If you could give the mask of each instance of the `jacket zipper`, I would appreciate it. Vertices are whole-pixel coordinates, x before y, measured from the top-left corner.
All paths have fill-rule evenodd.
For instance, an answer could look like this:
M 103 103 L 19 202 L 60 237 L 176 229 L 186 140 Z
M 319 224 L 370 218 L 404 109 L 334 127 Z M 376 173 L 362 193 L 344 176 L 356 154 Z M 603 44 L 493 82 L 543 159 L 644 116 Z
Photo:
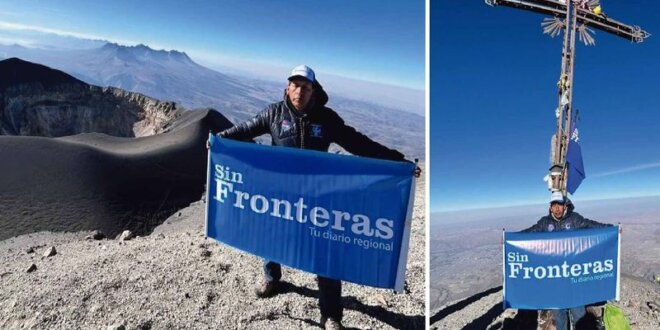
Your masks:
M 301 131 L 300 129 L 301 141 L 301 149 L 304 149 L 305 145 L 304 141 L 305 129 L 305 123 L 303 119 L 304 118 L 300 118 L 300 125 Z

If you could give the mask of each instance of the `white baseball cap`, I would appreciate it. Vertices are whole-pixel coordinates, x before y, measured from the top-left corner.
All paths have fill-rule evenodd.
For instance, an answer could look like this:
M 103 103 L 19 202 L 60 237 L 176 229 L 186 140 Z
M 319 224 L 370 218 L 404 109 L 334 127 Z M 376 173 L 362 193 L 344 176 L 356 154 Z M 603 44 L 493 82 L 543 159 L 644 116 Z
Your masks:
M 553 203 L 557 203 L 564 204 L 565 202 L 565 200 L 563 194 L 559 191 L 554 191 L 556 192 L 552 192 L 550 201 L 551 205 Z
M 297 77 L 301 77 L 306 79 L 310 81 L 311 82 L 315 82 L 315 74 L 313 70 L 309 67 L 305 65 L 299 65 L 292 69 L 292 70 L 288 78 L 288 80 L 292 80 L 292 78 Z

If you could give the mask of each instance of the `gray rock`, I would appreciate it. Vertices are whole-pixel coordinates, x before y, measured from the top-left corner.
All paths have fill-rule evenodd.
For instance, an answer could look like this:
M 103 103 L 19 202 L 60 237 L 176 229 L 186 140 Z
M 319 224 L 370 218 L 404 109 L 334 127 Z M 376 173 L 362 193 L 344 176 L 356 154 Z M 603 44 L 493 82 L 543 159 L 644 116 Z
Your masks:
M 45 257 L 49 257 L 53 256 L 57 254 L 57 252 L 54 246 L 52 246 L 46 250 L 43 255 Z
M 115 324 L 107 327 L 107 330 L 125 330 L 125 326 L 122 324 Z
M 28 268 L 26 271 L 29 273 L 34 271 L 37 270 L 37 267 L 33 262 Z
M 388 306 L 387 300 L 383 294 L 377 294 L 373 296 L 372 295 L 371 299 L 375 304 L 384 306 Z
M 98 230 L 94 230 L 89 237 L 92 239 L 97 240 L 101 240 L 105 238 L 106 238 L 105 234 L 101 232 Z
M 120 241 L 126 241 L 131 240 L 134 236 L 134 235 L 130 230 L 126 230 L 122 232 L 119 238 Z
M 26 251 L 27 254 L 30 254 L 35 252 L 33 247 L 29 247 Z
M 153 325 L 153 323 L 151 320 L 148 320 L 141 322 L 137 327 L 138 330 L 151 330 Z

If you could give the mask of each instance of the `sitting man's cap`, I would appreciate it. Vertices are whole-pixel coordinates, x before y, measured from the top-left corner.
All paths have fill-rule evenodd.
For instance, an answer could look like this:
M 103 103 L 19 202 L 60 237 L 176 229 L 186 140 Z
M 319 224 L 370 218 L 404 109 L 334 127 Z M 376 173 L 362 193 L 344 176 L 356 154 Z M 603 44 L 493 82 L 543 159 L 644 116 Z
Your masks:
M 288 78 L 289 81 L 297 77 L 301 77 L 306 79 L 313 83 L 315 82 L 315 74 L 313 70 L 309 67 L 305 65 L 301 65 L 294 67 Z
M 565 204 L 565 199 L 563 195 L 560 191 L 556 191 L 551 194 L 550 204 L 554 203 Z

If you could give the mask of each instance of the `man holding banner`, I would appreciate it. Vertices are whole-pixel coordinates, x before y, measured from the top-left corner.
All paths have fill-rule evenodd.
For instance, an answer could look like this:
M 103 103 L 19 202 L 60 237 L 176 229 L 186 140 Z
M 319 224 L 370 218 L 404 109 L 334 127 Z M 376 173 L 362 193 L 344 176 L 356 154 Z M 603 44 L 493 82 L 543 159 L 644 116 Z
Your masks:
M 574 211 L 574 205 L 568 198 L 563 196 L 561 192 L 552 192 L 549 210 L 549 214 L 543 217 L 534 225 L 522 231 L 523 232 L 548 232 L 577 229 L 590 228 L 600 228 L 614 226 L 611 224 L 604 224 L 592 220 L 586 219 L 581 215 Z
M 558 330 L 568 329 L 567 314 L 570 314 L 570 321 L 574 326 L 581 323 L 586 313 L 584 305 L 615 298 L 618 294 L 618 229 L 612 228 L 604 232 L 580 231 L 576 233 L 560 233 L 574 230 L 604 228 L 614 226 L 586 219 L 574 210 L 573 203 L 560 192 L 554 192 L 551 197 L 549 214 L 543 217 L 534 225 L 518 233 L 505 233 L 504 269 L 505 277 L 505 307 L 529 309 L 551 309 Z M 596 249 L 599 245 L 610 254 L 608 258 L 598 255 Z M 579 296 L 580 285 L 587 291 L 593 291 L 590 297 Z M 552 237 L 535 234 L 521 234 L 522 233 L 554 232 Z M 526 292 L 519 294 L 511 291 L 524 287 Z M 531 292 L 538 296 L 538 300 L 527 298 Z M 605 283 L 609 278 L 615 287 L 614 292 L 610 290 L 612 285 Z M 546 294 L 543 290 L 551 290 Z
M 389 149 L 370 139 L 349 126 L 331 109 L 324 107 L 329 98 L 316 78 L 313 70 L 304 65 L 294 68 L 288 78 L 288 84 L 282 101 L 270 105 L 252 119 L 219 133 L 219 137 L 235 140 L 249 140 L 264 134 L 270 134 L 273 145 L 322 151 L 327 151 L 331 143 L 337 143 L 352 154 L 373 158 L 398 161 L 405 161 L 403 154 L 395 150 Z M 272 199 L 278 206 L 285 205 L 284 210 L 289 210 L 289 217 L 283 215 L 286 220 L 294 220 L 291 210 L 295 205 L 295 220 L 301 223 L 309 223 L 307 219 L 319 228 L 323 227 L 325 231 L 319 230 L 313 226 L 309 227 L 310 235 L 329 240 L 343 240 L 349 245 L 368 241 L 349 237 L 342 234 L 341 238 L 331 231 L 336 229 L 345 230 L 342 223 L 350 217 L 350 213 L 333 210 L 329 211 L 322 207 L 308 207 L 301 196 L 297 203 L 289 203 L 285 200 Z M 341 281 L 318 274 L 319 302 L 322 317 L 321 322 L 327 329 L 340 329 L 343 310 L 341 303 Z M 264 278 L 255 289 L 256 295 L 261 298 L 276 295 L 281 277 L 281 267 L 278 262 L 264 261 Z M 368 217 L 357 213 L 351 220 L 365 221 L 363 227 L 351 227 L 353 233 L 365 234 L 370 240 L 375 237 L 391 239 L 393 232 L 387 219 L 375 219 L 375 230 L 371 229 Z M 328 270 L 323 274 L 330 274 L 339 261 L 335 260 L 324 265 L 314 265 Z M 258 202 L 266 206 L 267 199 L 260 199 L 251 204 L 257 212 L 263 213 Z M 371 249 L 375 246 L 386 248 L 390 246 L 377 243 L 364 243 L 363 250 Z M 216 200 L 223 201 L 229 191 L 224 187 L 214 186 L 216 190 L 225 188 Z M 216 177 L 226 178 L 236 173 L 230 173 L 227 166 L 226 176 L 222 169 Z M 232 182 L 218 181 L 221 185 L 229 185 L 237 182 L 243 184 L 242 177 Z M 271 159 L 261 159 L 261 163 L 278 161 Z M 306 208 L 310 209 L 309 217 L 303 214 Z M 291 180 L 283 175 L 280 179 L 285 182 Z M 271 214 L 281 216 L 278 210 L 273 210 Z M 290 231 L 288 235 L 300 235 L 295 231 Z M 309 166 L 320 169 L 323 164 Z M 242 194 L 236 203 L 241 203 Z M 332 213 L 336 216 L 332 223 Z M 415 175 L 419 175 L 419 171 L 415 170 Z M 328 182 L 331 186 L 337 183 Z M 310 240 L 307 236 L 302 240 Z M 383 277 L 381 271 L 378 276 Z

